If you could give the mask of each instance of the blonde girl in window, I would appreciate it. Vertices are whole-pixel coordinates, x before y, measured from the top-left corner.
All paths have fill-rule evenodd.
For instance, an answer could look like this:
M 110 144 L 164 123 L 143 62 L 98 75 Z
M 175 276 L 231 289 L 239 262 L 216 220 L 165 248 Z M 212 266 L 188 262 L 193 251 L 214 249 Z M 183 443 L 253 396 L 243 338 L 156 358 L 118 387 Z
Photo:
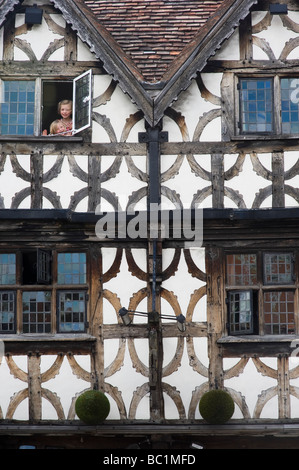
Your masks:
M 50 134 L 48 135 L 54 135 L 71 136 L 72 134 L 72 132 L 67 132 L 65 129 L 65 127 L 61 120 L 62 119 L 57 119 L 51 123 L 50 128 Z
M 72 119 L 72 101 L 70 100 L 63 100 L 58 103 L 58 113 L 61 117 L 61 121 L 64 127 L 64 131 L 67 132 L 72 131 L 72 124 L 73 126 Z M 68 135 L 70 134 L 65 134 Z

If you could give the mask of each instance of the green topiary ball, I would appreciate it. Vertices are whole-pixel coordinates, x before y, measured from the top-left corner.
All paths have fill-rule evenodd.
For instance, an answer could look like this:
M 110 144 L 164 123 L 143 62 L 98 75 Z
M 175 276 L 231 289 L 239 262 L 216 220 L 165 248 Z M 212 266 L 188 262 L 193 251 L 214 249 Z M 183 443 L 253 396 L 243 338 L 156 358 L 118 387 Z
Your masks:
M 223 424 L 227 422 L 232 416 L 234 412 L 235 407 L 234 402 L 232 398 L 227 392 L 223 390 L 218 389 L 216 390 L 211 390 L 205 393 L 202 397 L 199 404 L 199 410 L 201 415 L 208 423 L 213 424 Z
M 80 420 L 87 424 L 94 425 L 99 424 L 104 421 L 107 417 L 110 411 L 110 404 L 108 399 L 104 393 L 98 390 L 88 390 L 79 396 L 76 400 L 75 405 L 75 409 L 76 413 Z

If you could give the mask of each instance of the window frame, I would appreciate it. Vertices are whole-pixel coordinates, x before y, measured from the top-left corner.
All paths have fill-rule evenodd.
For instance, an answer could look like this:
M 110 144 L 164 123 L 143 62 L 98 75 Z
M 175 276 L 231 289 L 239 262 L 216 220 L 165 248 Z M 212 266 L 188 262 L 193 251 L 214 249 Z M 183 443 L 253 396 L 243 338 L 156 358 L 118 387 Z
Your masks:
M 84 331 L 75 329 L 70 332 L 77 335 L 87 333 L 88 326 L 89 298 L 88 294 L 90 287 L 90 278 L 88 266 L 90 262 L 89 257 L 89 249 L 74 246 L 70 247 L 63 247 L 44 248 L 38 247 L 34 249 L 32 247 L 1 250 L 0 254 L 15 254 L 15 275 L 16 279 L 14 284 L 0 284 L 0 293 L 4 293 L 9 292 L 13 293 L 15 301 L 14 320 L 14 328 L 10 331 L 2 331 L 0 328 L 0 336 L 13 334 L 32 335 L 52 335 L 56 333 L 60 333 L 60 326 L 58 322 L 58 307 L 57 300 L 59 291 L 70 292 L 84 292 L 85 305 L 84 320 Z M 51 322 L 50 331 L 40 333 L 38 332 L 24 332 L 23 323 L 24 314 L 23 303 L 23 295 L 27 292 L 47 292 L 51 293 Z M 58 282 L 58 255 L 61 253 L 77 253 L 85 255 L 85 277 L 84 282 L 69 284 L 71 283 L 63 284 Z M 25 252 L 34 254 L 34 250 L 38 253 L 47 253 L 46 266 L 51 270 L 51 281 L 44 283 L 42 279 L 35 283 L 24 284 L 23 273 L 23 263 L 24 259 L 23 254 Z M 62 330 L 61 334 L 67 334 L 68 332 Z M 38 320 L 36 323 L 36 330 L 38 327 Z M 38 270 L 38 266 L 36 266 L 36 271 Z
M 57 333 L 68 334 L 81 334 L 86 333 L 87 323 L 87 307 L 88 297 L 87 290 L 85 289 L 77 289 L 73 288 L 67 289 L 63 288 L 65 289 L 57 289 L 56 296 L 57 294 L 56 307 L 56 323 L 57 327 L 56 328 Z M 69 293 L 73 294 L 80 293 L 84 295 L 84 318 L 83 322 L 84 326 L 83 331 L 74 329 L 68 330 L 62 330 L 61 327 L 62 323 L 68 323 L 66 322 L 62 322 L 61 319 L 61 312 L 59 308 L 60 295 L 64 293 Z M 74 312 L 72 310 L 72 316 Z M 70 322 L 73 323 L 75 322 Z
M 21 138 L 27 140 L 38 137 L 45 138 L 50 136 L 42 136 L 43 128 L 42 116 L 43 102 L 43 82 L 51 82 L 55 83 L 64 82 L 72 82 L 72 87 L 73 91 L 72 95 L 73 105 L 73 132 L 71 137 L 90 127 L 92 123 L 91 117 L 92 109 L 92 68 L 73 78 L 67 77 L 60 79 L 49 77 L 18 77 L 17 81 L 14 76 L 4 76 L 0 78 L 0 95 L 2 96 L 4 88 L 3 87 L 3 82 L 8 81 L 13 81 L 17 82 L 24 81 L 35 81 L 34 121 L 33 127 L 34 129 L 33 134 L 28 135 L 24 134 L 2 134 L 0 125 L 0 138 Z M 75 84 L 84 77 L 88 77 L 89 90 L 87 102 L 88 102 L 88 119 L 85 125 L 75 130 L 74 123 L 76 127 L 76 119 L 74 119 L 76 106 L 77 96 L 75 92 Z M 55 120 L 55 116 L 53 116 L 53 121 Z M 55 135 L 50 137 L 55 138 Z
M 222 128 L 223 140 L 246 139 L 281 139 L 285 138 L 294 139 L 299 137 L 299 133 L 282 133 L 281 96 L 281 79 L 286 78 L 299 80 L 299 73 L 279 73 L 271 72 L 267 73 L 263 72 L 254 71 L 250 74 L 246 73 L 224 74 L 225 78 L 222 85 L 223 111 L 223 117 Z M 240 86 L 240 80 L 269 79 L 273 80 L 273 124 L 273 128 L 271 132 L 248 132 L 242 130 L 241 103 Z M 233 86 L 234 94 L 228 93 L 229 86 Z M 234 120 L 231 119 L 231 112 L 233 108 Z
M 275 92 L 274 94 L 275 82 L 274 77 L 270 76 L 271 77 L 239 77 L 237 87 L 239 94 L 239 112 L 238 127 L 241 135 L 272 135 L 275 131 L 276 126 L 275 119 Z M 242 129 L 245 124 L 243 121 L 243 112 L 245 113 L 242 108 L 242 104 L 243 102 L 242 97 L 242 93 L 243 89 L 241 85 L 244 80 L 248 82 L 253 82 L 259 80 L 266 80 L 271 81 L 271 95 L 272 107 L 271 105 L 272 123 L 271 121 L 272 131 L 267 130 L 263 131 L 246 131 Z M 248 115 L 250 113 L 247 111 Z M 258 125 L 258 123 L 255 124 Z
M 228 317 L 228 322 L 229 334 L 233 336 L 247 335 L 251 335 L 254 334 L 254 317 L 253 296 L 253 292 L 251 289 L 245 290 L 246 289 L 242 290 L 231 290 L 227 292 Z M 250 297 L 250 317 L 251 315 L 250 322 L 250 327 L 243 330 L 239 329 L 241 330 L 237 333 L 236 330 L 232 328 L 232 324 L 233 326 L 244 324 L 245 322 L 238 321 L 238 322 L 234 321 L 233 323 L 231 320 L 231 316 L 233 313 L 231 310 L 231 303 L 232 305 L 231 298 L 232 296 L 237 294 L 241 294 L 244 293 L 249 293 Z M 241 310 L 239 310 L 239 313 L 241 313 Z
M 268 292 L 294 292 L 294 332 L 288 333 L 279 333 L 278 336 L 281 337 L 285 336 L 290 337 L 290 335 L 299 333 L 299 321 L 297 309 L 299 295 L 298 274 L 296 268 L 299 252 L 296 248 L 290 250 L 277 248 L 276 250 L 253 249 L 243 250 L 238 249 L 234 250 L 228 250 L 224 252 L 225 280 L 225 295 L 227 307 L 227 311 L 226 315 L 227 321 L 227 332 L 233 336 L 241 336 L 247 333 L 231 334 L 229 303 L 229 298 L 230 292 L 252 291 L 253 325 L 253 332 L 247 335 L 269 336 L 270 337 L 275 335 L 275 333 L 266 333 L 265 308 L 264 294 Z M 236 285 L 229 284 L 229 275 L 227 265 L 227 257 L 230 255 L 256 255 L 256 265 L 257 275 L 256 284 Z M 291 254 L 292 266 L 292 283 L 266 284 L 264 275 L 265 269 L 265 254 Z

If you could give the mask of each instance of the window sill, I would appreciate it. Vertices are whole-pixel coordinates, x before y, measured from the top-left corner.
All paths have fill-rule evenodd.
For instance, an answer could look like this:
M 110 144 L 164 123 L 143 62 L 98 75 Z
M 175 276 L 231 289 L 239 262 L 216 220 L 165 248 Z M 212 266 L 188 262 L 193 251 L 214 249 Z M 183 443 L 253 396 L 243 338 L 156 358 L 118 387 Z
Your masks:
M 56 334 L 1 334 L 0 338 L 4 343 L 5 354 L 19 355 L 31 353 L 34 354 L 54 354 L 71 352 L 72 353 L 89 353 L 93 350 L 93 346 L 96 340 L 94 336 L 84 333 L 58 333 Z
M 47 141 L 52 142 L 66 142 L 64 141 L 73 142 L 81 142 L 83 141 L 83 137 L 68 136 L 52 136 L 49 135 L 45 136 L 0 136 L 0 142 L 43 142 Z
M 299 344 L 299 336 L 295 335 L 267 335 L 263 336 L 255 335 L 243 335 L 238 336 L 228 336 L 220 338 L 216 343 L 221 347 L 224 357 L 237 357 L 245 355 L 249 357 L 257 356 L 264 357 L 277 357 L 283 355 L 289 356 L 292 354 Z
M 231 141 L 254 141 L 259 140 L 263 141 L 284 140 L 298 140 L 299 136 L 299 135 L 285 135 L 279 134 L 275 135 L 275 134 L 271 135 L 253 134 L 251 135 L 235 135 L 231 137 Z

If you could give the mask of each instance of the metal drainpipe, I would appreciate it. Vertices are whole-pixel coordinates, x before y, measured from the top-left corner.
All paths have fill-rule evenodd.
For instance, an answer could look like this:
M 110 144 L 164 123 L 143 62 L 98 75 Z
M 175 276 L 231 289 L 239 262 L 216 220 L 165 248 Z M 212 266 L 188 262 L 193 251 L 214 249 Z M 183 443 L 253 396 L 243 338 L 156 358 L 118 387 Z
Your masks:
M 152 305 L 148 320 L 149 336 L 149 375 L 150 397 L 150 411 L 151 419 L 157 422 L 164 419 L 164 404 L 162 386 L 162 371 L 163 353 L 162 334 L 159 315 L 156 310 L 157 278 L 157 245 L 159 238 L 149 239 L 149 249 L 152 253 L 152 277 L 151 281 Z M 161 132 L 162 126 L 162 121 L 158 126 L 152 127 L 146 124 L 146 132 L 139 134 L 139 142 L 147 143 L 148 151 L 148 169 L 149 175 L 147 209 L 149 216 L 151 207 L 160 207 L 161 198 L 160 143 L 168 141 L 168 132 Z M 150 205 L 155 203 L 155 206 Z

